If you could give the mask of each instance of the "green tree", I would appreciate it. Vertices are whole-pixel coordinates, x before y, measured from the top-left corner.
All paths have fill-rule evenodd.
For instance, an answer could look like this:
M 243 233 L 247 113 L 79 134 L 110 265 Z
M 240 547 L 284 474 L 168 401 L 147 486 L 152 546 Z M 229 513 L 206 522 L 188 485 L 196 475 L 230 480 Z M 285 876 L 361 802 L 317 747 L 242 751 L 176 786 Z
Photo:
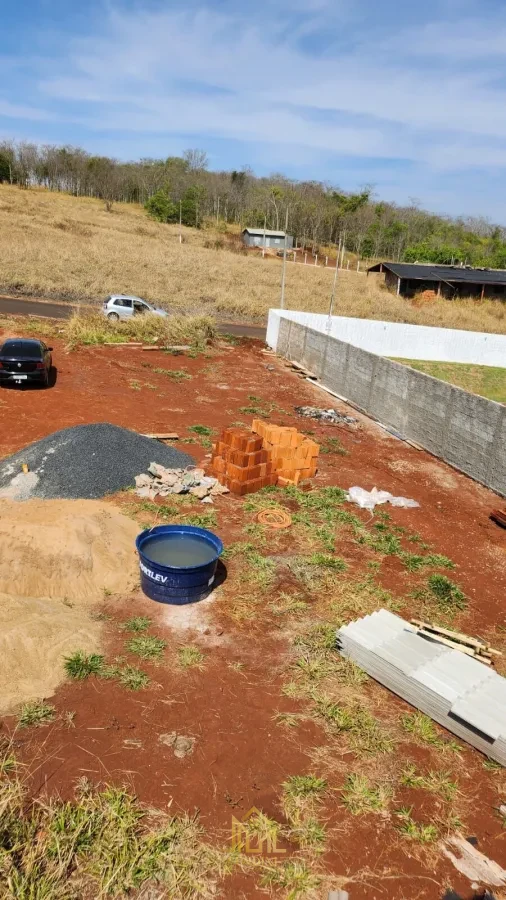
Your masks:
M 152 195 L 145 203 L 145 208 L 150 216 L 160 222 L 166 223 L 178 221 L 179 211 L 177 205 L 172 202 L 167 188 L 161 188 Z

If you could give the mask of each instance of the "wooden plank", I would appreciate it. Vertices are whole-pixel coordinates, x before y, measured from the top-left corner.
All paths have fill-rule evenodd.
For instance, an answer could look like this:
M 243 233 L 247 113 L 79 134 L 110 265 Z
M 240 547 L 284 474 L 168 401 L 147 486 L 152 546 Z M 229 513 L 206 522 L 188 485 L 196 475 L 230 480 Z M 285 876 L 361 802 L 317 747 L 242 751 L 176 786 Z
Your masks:
M 423 636 L 424 635 L 436 641 L 465 654 L 485 664 L 490 666 L 492 663 L 488 657 L 476 652 L 474 648 L 467 646 L 460 642 L 450 640 L 435 632 L 429 631 L 423 628 L 417 628 L 417 633 Z
M 433 623 L 413 618 L 411 620 L 412 624 L 425 628 L 448 637 L 456 641 L 460 641 L 478 649 L 487 651 L 496 655 L 502 656 L 502 652 L 492 648 L 485 642 L 479 639 L 474 638 L 466 634 L 446 629 Z
M 161 440 L 178 440 L 180 436 L 176 433 L 146 433 L 141 435 L 152 439 Z
M 187 351 L 191 349 L 191 345 L 144 345 L 140 347 L 144 351 L 153 351 L 157 350 L 182 352 Z

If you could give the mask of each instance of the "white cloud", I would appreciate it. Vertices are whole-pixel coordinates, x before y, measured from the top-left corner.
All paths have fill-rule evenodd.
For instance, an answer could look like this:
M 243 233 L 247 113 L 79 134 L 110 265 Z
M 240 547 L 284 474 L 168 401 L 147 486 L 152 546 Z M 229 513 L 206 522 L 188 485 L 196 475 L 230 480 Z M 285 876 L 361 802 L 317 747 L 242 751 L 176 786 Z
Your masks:
M 466 0 L 440 0 L 440 16 L 413 23 L 366 27 L 369 0 L 351 4 L 342 0 L 299 0 L 277 13 L 263 0 L 252 6 L 223 0 L 219 13 L 204 0 L 190 0 L 183 10 L 164 7 L 152 9 L 110 7 L 92 22 L 89 35 L 60 42 L 61 59 L 33 60 L 35 73 L 30 107 L 10 99 L 0 110 L 0 114 L 33 120 L 57 117 L 104 146 L 117 134 L 117 156 L 129 155 L 131 146 L 163 144 L 221 139 L 241 143 L 256 154 L 275 159 L 313 159 L 312 171 L 318 170 L 318 162 L 343 159 L 371 160 L 371 170 L 391 163 L 392 181 L 403 189 L 402 164 L 424 174 L 425 193 L 430 192 L 429 178 L 470 170 L 490 171 L 506 167 L 506 87 L 502 82 L 502 58 L 506 53 L 506 14 L 496 15 L 494 20 L 466 18 Z M 408 193 L 420 193 L 415 182 Z
M 425 47 L 433 56 L 443 52 L 444 44 L 436 42 L 435 23 L 403 34 L 404 59 L 397 64 L 387 52 L 388 41 L 375 44 L 374 33 L 352 50 L 320 58 L 301 51 L 294 40 L 283 38 L 273 29 L 274 39 L 264 24 L 249 17 L 218 15 L 204 8 L 185 13 L 168 11 L 153 13 L 112 11 L 101 34 L 74 42 L 64 66 L 66 72 L 41 81 L 40 88 L 45 97 L 67 102 L 72 116 L 81 103 L 93 106 L 76 118 L 89 127 L 176 133 L 212 133 L 242 139 L 285 143 L 291 141 L 340 153 L 436 161 L 441 147 L 441 164 L 450 158 L 445 146 L 462 147 L 462 165 L 480 164 L 484 149 L 476 143 L 476 136 L 506 137 L 505 90 L 486 83 L 486 73 L 456 68 L 449 72 L 447 54 L 441 71 L 435 62 L 424 64 Z M 475 35 L 476 49 L 486 40 L 484 27 L 480 35 Z M 416 52 L 414 62 L 405 61 L 412 42 Z M 493 150 L 494 164 L 502 165 L 502 152 Z M 310 117 L 319 111 L 317 124 Z M 464 41 L 464 25 L 458 34 Z

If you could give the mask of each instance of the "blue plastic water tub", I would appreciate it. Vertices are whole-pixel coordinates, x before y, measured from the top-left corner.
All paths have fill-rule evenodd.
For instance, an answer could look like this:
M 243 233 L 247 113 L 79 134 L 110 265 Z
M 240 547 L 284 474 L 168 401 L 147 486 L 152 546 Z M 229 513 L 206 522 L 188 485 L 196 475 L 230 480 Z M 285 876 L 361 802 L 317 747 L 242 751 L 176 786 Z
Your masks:
M 136 539 L 136 546 L 139 556 L 142 590 L 148 597 L 156 602 L 179 605 L 196 602 L 205 598 L 213 590 L 218 560 L 223 550 L 222 541 L 212 532 L 195 526 L 179 525 L 162 525 L 143 531 Z M 206 541 L 215 553 L 212 560 L 203 564 L 191 567 L 172 567 L 153 562 L 143 551 L 146 541 L 153 542 L 158 534 L 161 538 L 167 534 L 193 535 Z

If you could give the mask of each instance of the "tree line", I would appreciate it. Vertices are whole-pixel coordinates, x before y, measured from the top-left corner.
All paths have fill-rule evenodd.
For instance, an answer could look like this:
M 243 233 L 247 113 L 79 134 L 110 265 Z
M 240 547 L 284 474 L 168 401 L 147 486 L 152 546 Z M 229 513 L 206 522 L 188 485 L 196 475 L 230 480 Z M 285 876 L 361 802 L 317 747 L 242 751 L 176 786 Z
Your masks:
M 334 185 L 316 181 L 296 181 L 278 173 L 258 178 L 250 169 L 223 171 L 210 171 L 206 152 L 196 149 L 188 150 L 180 157 L 122 162 L 108 157 L 93 155 L 79 148 L 5 141 L 0 143 L 0 180 L 26 188 L 37 185 L 74 195 L 101 198 L 109 210 L 118 201 L 142 204 L 150 215 L 162 222 L 178 222 L 197 228 L 213 221 L 218 229 L 225 231 L 228 225 L 284 230 L 287 219 L 289 232 L 294 235 L 299 245 L 315 251 L 341 244 L 362 259 L 388 259 L 392 261 L 427 262 L 506 268 L 506 229 L 483 218 L 440 216 L 423 210 L 415 199 L 406 206 L 376 200 L 370 186 L 351 194 Z

